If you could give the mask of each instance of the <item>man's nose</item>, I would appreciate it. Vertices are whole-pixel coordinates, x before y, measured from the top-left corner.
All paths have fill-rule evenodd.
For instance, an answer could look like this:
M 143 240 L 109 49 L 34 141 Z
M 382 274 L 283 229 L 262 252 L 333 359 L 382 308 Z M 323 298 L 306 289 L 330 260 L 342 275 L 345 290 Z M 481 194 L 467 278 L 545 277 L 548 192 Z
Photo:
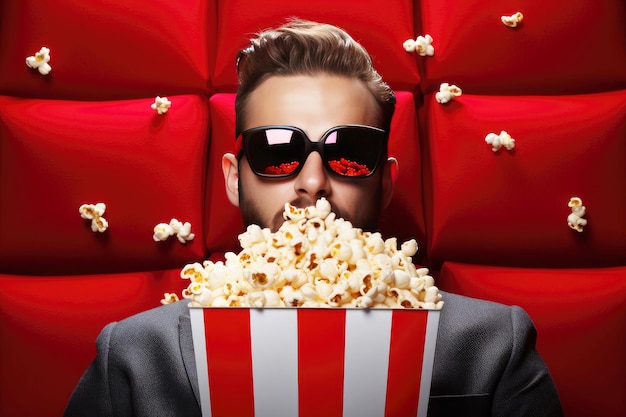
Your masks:
M 329 174 L 326 170 L 322 160 L 321 155 L 317 152 L 311 152 L 308 156 L 300 172 L 298 174 L 294 186 L 298 195 L 307 195 L 313 202 L 323 196 L 327 196 L 330 192 Z

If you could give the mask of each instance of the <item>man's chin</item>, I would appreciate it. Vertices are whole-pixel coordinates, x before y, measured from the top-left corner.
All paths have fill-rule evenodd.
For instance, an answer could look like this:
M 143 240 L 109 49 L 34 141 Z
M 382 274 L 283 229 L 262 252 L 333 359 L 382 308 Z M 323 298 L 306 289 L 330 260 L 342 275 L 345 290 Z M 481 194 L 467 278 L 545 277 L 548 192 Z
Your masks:
M 272 232 L 276 232 L 284 222 L 283 214 L 284 206 L 281 206 L 279 210 L 269 219 L 269 221 L 263 219 L 260 213 L 261 212 L 251 205 L 247 204 L 240 205 L 241 212 L 243 221 L 246 227 L 253 224 L 257 225 L 263 228 L 269 228 Z

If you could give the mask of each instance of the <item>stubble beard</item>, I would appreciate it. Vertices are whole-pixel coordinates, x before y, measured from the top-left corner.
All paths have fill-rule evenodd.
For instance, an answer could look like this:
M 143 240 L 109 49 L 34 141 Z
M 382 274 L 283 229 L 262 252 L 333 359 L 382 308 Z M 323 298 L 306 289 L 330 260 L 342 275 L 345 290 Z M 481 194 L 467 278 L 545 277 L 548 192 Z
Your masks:
M 353 216 L 334 205 L 332 199 L 328 197 L 332 210 L 338 218 L 342 218 L 350 221 L 354 227 L 358 227 L 366 231 L 376 231 L 378 228 L 378 222 L 381 211 L 381 204 L 382 188 L 380 183 L 375 186 L 375 192 L 371 198 L 371 204 L 359 204 Z M 280 207 L 270 220 L 268 225 L 263 219 L 261 215 L 261 211 L 254 200 L 248 196 L 243 185 L 239 179 L 238 193 L 239 191 L 239 205 L 243 222 L 246 227 L 253 224 L 269 228 L 272 232 L 276 232 L 284 222 L 283 214 L 284 210 L 284 205 Z M 315 201 L 308 201 L 308 199 L 300 198 L 287 202 L 291 205 L 302 208 L 308 206 L 315 205 Z

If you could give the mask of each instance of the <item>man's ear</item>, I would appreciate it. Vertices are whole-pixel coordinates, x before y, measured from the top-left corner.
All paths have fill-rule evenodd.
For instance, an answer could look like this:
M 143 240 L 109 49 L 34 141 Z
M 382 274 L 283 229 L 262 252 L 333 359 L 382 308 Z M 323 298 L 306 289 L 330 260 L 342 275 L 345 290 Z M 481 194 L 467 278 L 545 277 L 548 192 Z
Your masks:
M 235 155 L 231 153 L 225 153 L 222 158 L 222 169 L 224 177 L 226 194 L 230 202 L 235 206 L 239 207 L 239 172 L 238 161 Z
M 398 173 L 398 163 L 396 159 L 390 156 L 385 163 L 383 167 L 382 190 L 382 209 L 386 208 L 390 204 L 394 189 Z

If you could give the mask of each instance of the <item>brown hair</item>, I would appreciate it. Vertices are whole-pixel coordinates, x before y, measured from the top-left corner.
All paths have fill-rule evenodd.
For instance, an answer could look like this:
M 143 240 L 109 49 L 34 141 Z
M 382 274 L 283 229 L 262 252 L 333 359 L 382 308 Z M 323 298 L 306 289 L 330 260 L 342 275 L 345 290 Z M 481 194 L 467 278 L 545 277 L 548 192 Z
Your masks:
M 236 135 L 240 134 L 245 123 L 245 108 L 248 96 L 258 85 L 270 76 L 305 75 L 313 75 L 323 73 L 357 78 L 364 82 L 375 98 L 380 107 L 381 127 L 388 131 L 395 106 L 395 94 L 373 67 L 371 58 L 367 51 L 347 33 L 336 26 L 298 19 L 292 19 L 285 24 L 275 29 L 270 29 L 258 33 L 256 38 L 250 39 L 251 45 L 239 52 L 237 59 L 237 68 L 239 83 L 235 104 L 236 116 Z

